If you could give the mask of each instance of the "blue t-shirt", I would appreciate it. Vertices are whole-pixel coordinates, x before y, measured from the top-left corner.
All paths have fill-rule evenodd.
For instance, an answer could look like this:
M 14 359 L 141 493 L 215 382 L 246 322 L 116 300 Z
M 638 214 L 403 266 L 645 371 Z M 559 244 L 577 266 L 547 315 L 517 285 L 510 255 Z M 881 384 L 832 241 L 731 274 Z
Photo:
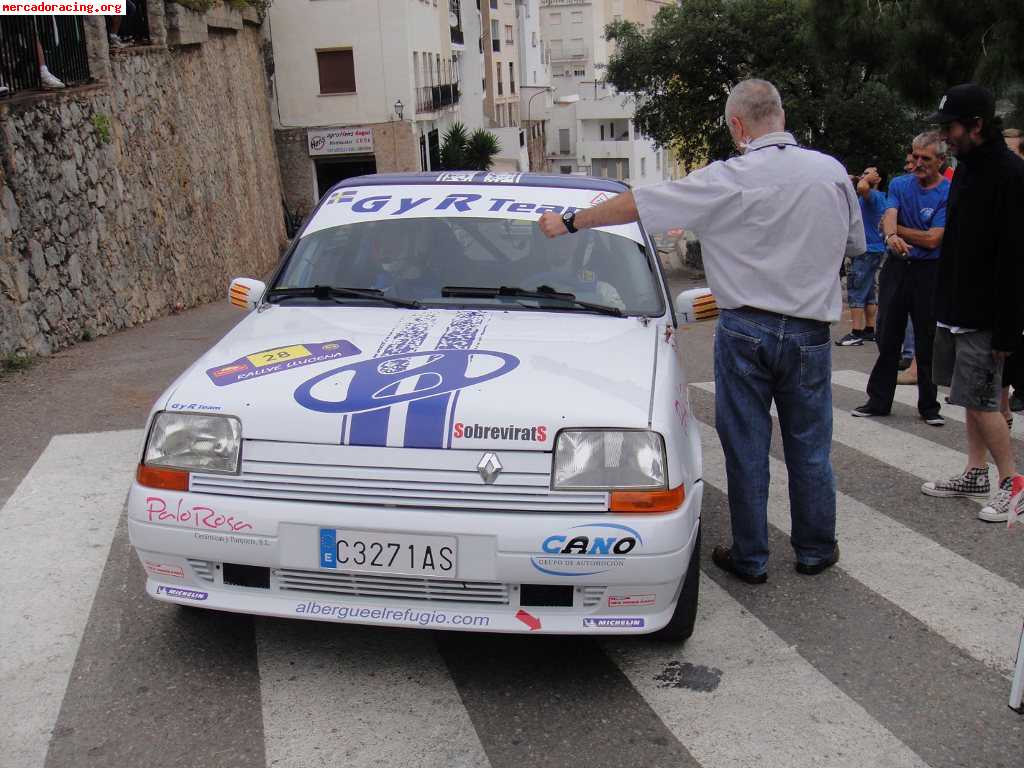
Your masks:
M 886 195 L 876 190 L 870 190 L 866 198 L 858 195 L 866 237 L 866 251 L 870 253 L 882 253 L 886 250 L 884 240 L 880 230 L 880 223 L 886 209 Z
M 925 231 L 935 227 L 945 227 L 948 195 L 950 184 L 944 177 L 937 186 L 930 189 L 923 189 L 915 176 L 909 174 L 893 179 L 890 184 L 886 201 L 886 209 L 894 208 L 898 210 L 898 224 L 905 227 Z M 929 250 L 914 245 L 909 254 L 910 260 L 937 260 L 941 254 L 941 247 Z

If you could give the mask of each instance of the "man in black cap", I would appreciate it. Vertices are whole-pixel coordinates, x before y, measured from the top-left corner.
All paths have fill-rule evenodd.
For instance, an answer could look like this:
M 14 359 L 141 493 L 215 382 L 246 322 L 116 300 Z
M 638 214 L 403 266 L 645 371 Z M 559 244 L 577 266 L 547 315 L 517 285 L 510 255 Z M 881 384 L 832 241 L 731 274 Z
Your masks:
M 938 111 L 928 119 L 939 124 L 941 133 L 959 162 L 951 187 L 936 293 L 937 329 L 934 346 L 934 376 L 936 383 L 951 386 L 949 402 L 965 407 L 969 457 L 964 473 L 948 479 L 924 483 L 922 491 L 931 496 L 988 496 L 990 489 L 986 453 L 991 453 L 997 467 L 999 483 L 995 494 L 978 513 L 979 519 L 992 522 L 1007 521 L 1011 513 L 1019 515 L 1024 504 L 1024 479 L 1017 475 L 1008 426 L 1000 412 L 1001 380 L 1006 358 L 1021 346 L 1024 323 L 1024 239 L 1020 218 L 1024 212 L 1024 160 L 1008 150 L 995 114 L 993 93 L 972 83 L 952 87 L 940 100 Z

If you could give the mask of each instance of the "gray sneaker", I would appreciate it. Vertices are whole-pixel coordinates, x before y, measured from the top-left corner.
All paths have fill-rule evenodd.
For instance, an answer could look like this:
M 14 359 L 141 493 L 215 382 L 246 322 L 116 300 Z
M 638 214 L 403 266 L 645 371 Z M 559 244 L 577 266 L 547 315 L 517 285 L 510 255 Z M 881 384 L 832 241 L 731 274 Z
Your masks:
M 1014 477 L 1006 477 L 1001 484 L 997 492 L 988 504 L 980 510 L 977 515 L 978 519 L 988 522 L 1006 522 L 1009 518 L 1012 509 L 1014 516 L 1018 517 L 1024 514 L 1024 492 L 1019 491 L 1015 492 L 1013 486 Z
M 981 468 L 970 468 L 965 472 L 944 480 L 930 481 L 923 484 L 921 488 L 922 493 L 935 497 L 974 497 L 987 498 L 990 493 L 990 485 L 987 467 Z

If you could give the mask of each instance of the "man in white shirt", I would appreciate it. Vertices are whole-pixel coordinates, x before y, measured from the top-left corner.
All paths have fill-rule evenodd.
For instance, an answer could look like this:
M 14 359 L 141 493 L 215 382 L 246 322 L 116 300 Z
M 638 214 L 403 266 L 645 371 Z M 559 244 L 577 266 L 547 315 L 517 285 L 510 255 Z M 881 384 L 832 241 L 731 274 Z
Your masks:
M 715 343 L 716 427 L 725 452 L 733 539 L 731 547 L 715 547 L 712 562 L 750 584 L 767 580 L 768 546 L 767 508 L 772 400 L 777 405 L 789 476 L 793 544 L 798 572 L 813 575 L 831 566 L 840 558 L 835 535 L 835 487 L 830 458 L 832 427 L 830 323 L 839 320 L 842 308 L 839 268 L 844 256 L 864 253 L 866 246 L 859 204 L 844 167 L 832 157 L 799 147 L 792 135 L 784 131 L 785 118 L 778 92 L 770 82 L 752 79 L 736 84 L 727 100 L 725 118 L 741 156 L 710 164 L 682 179 L 623 193 L 598 206 L 563 215 L 544 214 L 539 227 L 550 238 L 584 229 L 640 220 L 650 234 L 683 227 L 699 235 L 708 282 L 721 311 Z

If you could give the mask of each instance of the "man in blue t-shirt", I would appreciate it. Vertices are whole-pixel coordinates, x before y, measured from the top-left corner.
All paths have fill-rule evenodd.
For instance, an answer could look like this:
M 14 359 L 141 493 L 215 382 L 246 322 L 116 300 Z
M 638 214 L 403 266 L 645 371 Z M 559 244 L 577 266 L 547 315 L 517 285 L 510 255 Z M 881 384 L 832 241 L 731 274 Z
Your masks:
M 890 414 L 896 388 L 901 348 L 908 315 L 913 325 L 918 366 L 918 411 L 923 421 L 933 426 L 944 426 L 932 376 L 932 350 L 936 324 L 934 301 L 942 239 L 945 225 L 947 200 L 950 185 L 940 172 L 946 153 L 946 146 L 936 131 L 922 133 L 913 141 L 914 174 L 896 178 L 890 183 L 882 225 L 883 240 L 890 254 L 880 276 L 880 313 L 883 319 L 879 332 L 879 355 L 868 382 L 868 402 L 852 411 L 853 416 L 881 416 Z
M 860 177 L 850 177 L 855 184 L 861 210 L 867 247 L 866 252 L 851 258 L 847 279 L 848 303 L 851 313 L 852 331 L 835 343 L 840 346 L 860 346 L 866 341 L 875 341 L 875 322 L 877 311 L 875 280 L 885 247 L 880 230 L 881 220 L 886 209 L 886 196 L 878 189 L 883 180 L 875 167 L 868 167 Z

